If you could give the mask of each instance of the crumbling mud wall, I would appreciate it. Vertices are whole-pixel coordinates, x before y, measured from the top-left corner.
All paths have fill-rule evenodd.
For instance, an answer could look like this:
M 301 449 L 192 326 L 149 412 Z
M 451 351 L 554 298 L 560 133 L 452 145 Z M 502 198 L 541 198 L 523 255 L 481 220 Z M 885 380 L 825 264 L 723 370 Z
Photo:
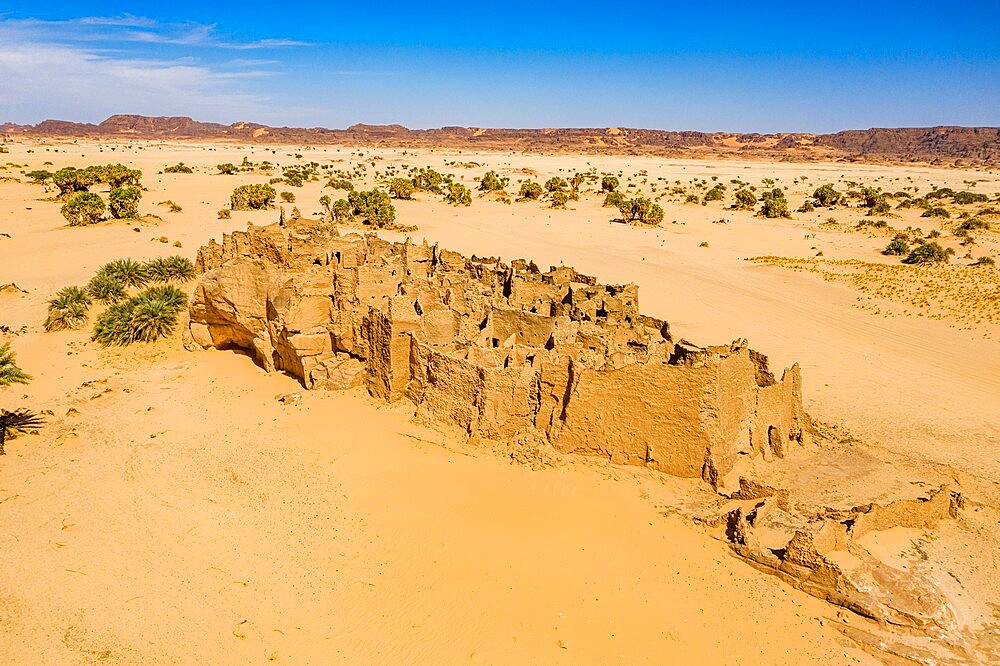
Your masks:
M 202 275 L 190 305 L 189 343 L 196 347 L 243 349 L 268 371 L 288 371 L 309 388 L 339 389 L 364 384 L 371 395 L 387 401 L 412 400 L 419 418 L 459 427 L 470 436 L 499 440 L 530 436 L 564 452 L 600 455 L 615 463 L 645 466 L 680 477 L 699 477 L 716 484 L 742 455 L 780 456 L 810 435 L 809 419 L 802 409 L 799 369 L 792 366 L 777 381 L 767 368 L 767 359 L 740 341 L 723 347 L 701 347 L 672 339 L 666 322 L 640 314 L 636 285 L 604 285 L 565 266 L 542 272 L 533 263 L 463 256 L 435 246 L 388 242 L 374 235 L 342 235 L 328 223 L 298 219 L 229 235 L 200 249 L 196 266 Z

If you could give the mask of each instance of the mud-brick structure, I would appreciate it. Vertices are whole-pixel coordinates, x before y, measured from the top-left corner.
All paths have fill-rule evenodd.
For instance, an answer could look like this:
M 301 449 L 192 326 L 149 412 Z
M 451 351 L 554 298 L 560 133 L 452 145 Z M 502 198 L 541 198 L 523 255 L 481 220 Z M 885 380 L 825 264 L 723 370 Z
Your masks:
M 789 446 L 808 436 L 809 422 L 802 409 L 798 366 L 786 370 L 779 381 L 769 372 L 766 358 L 740 342 L 720 347 L 702 347 L 672 339 L 666 322 L 640 314 L 637 285 L 604 285 L 565 266 L 544 271 L 521 259 L 507 264 L 495 258 L 468 258 L 436 246 L 388 242 L 375 235 L 341 234 L 330 224 L 300 219 L 226 235 L 221 245 L 213 241 L 199 251 L 197 267 L 202 274 L 190 306 L 190 345 L 202 348 L 238 348 L 250 354 L 265 370 L 290 372 L 308 388 L 345 388 L 363 384 L 372 396 L 387 401 L 412 400 L 418 418 L 460 428 L 470 436 L 501 441 L 530 437 L 559 451 L 603 456 L 615 463 L 642 465 L 676 476 L 704 478 L 714 484 L 732 469 L 739 455 L 783 456 Z

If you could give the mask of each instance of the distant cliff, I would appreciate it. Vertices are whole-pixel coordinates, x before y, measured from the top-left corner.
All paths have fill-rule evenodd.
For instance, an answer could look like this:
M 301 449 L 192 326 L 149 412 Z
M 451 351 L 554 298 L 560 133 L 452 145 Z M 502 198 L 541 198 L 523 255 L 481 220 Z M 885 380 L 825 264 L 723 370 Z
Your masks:
M 250 122 L 240 122 L 229 125 L 200 122 L 187 117 L 152 117 L 133 115 L 114 115 L 97 125 L 49 119 L 36 125 L 0 124 L 0 131 L 9 136 L 58 137 L 101 139 L 158 139 L 213 140 L 277 144 L 342 144 L 409 147 L 443 147 L 498 150 L 687 156 L 751 157 L 790 160 L 912 161 L 970 165 L 1000 163 L 1000 127 L 875 128 L 826 134 L 790 133 L 766 134 L 715 133 L 619 128 L 505 129 L 499 128 L 447 127 L 416 131 L 400 125 L 354 125 L 346 129 L 272 127 Z

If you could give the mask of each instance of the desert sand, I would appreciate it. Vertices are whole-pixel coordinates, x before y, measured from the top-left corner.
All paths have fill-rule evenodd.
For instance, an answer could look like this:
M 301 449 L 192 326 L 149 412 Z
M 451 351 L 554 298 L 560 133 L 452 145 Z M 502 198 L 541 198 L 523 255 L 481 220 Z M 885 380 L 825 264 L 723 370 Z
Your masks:
M 180 331 L 162 343 L 105 350 L 89 340 L 89 331 L 44 333 L 45 303 L 61 286 L 84 283 L 106 261 L 125 256 L 141 259 L 180 253 L 193 259 L 198 247 L 221 234 L 276 221 L 275 210 L 216 217 L 236 185 L 269 180 L 264 174 L 216 175 L 216 163 L 269 160 L 285 166 L 303 161 L 369 165 L 357 186 L 375 184 L 371 172 L 390 164 L 429 165 L 469 183 L 488 169 L 537 181 L 588 169 L 631 176 L 636 189 L 698 178 L 786 184 L 793 207 L 822 183 L 866 182 L 891 191 L 914 185 L 1000 193 L 1000 175 L 992 172 L 912 166 L 780 163 L 319 147 L 43 142 L 11 143 L 0 196 L 0 269 L 0 309 L 0 324 L 33 382 L 0 389 L 3 406 L 46 410 L 47 425 L 36 434 L 11 440 L 0 464 L 0 511 L 6 563 L 0 575 L 0 659 L 20 663 L 288 662 L 727 663 L 736 657 L 766 663 L 866 663 L 874 659 L 843 631 L 867 622 L 745 565 L 676 509 L 705 484 L 570 456 L 533 469 L 411 421 L 405 406 L 384 406 L 362 390 L 307 392 L 290 376 L 265 372 L 239 353 L 183 350 Z M 452 207 L 426 194 L 396 204 L 398 221 L 418 230 L 385 238 L 424 240 L 470 255 L 533 258 L 540 266 L 567 265 L 611 283 L 638 283 L 643 312 L 668 320 L 674 337 L 721 345 L 744 336 L 778 368 L 801 363 L 804 405 L 814 418 L 899 463 L 896 485 L 956 478 L 984 512 L 995 510 L 1000 477 L 1000 366 L 996 268 L 950 267 L 946 282 L 985 298 L 955 309 L 951 290 L 921 306 L 898 292 L 887 299 L 835 274 L 835 264 L 804 271 L 751 257 L 899 263 L 878 253 L 893 236 L 880 229 L 855 230 L 861 210 L 794 212 L 791 219 L 764 220 L 711 205 L 665 202 L 666 218 L 658 229 L 617 224 L 598 193 L 585 194 L 567 210 L 475 198 L 471 207 Z M 18 181 L 50 160 L 55 168 L 121 161 L 144 172 L 141 211 L 161 218 L 69 229 L 43 187 Z M 998 638 L 987 609 L 1000 602 L 995 551 L 985 551 L 964 619 L 985 645 Z M 323 181 L 291 190 L 303 215 L 319 214 Z M 905 531 L 889 535 L 881 546 L 899 555 L 926 541 L 926 535 Z M 889 220 L 894 228 L 945 229 L 910 209 Z M 996 231 L 978 234 L 973 256 L 995 256 L 1000 248 Z M 179 161 L 195 168 L 195 174 L 158 174 Z M 275 396 L 300 392 L 299 401 L 282 404 Z M 178 213 L 156 204 L 168 199 L 182 206 Z M 842 487 L 848 495 L 852 470 L 846 467 Z

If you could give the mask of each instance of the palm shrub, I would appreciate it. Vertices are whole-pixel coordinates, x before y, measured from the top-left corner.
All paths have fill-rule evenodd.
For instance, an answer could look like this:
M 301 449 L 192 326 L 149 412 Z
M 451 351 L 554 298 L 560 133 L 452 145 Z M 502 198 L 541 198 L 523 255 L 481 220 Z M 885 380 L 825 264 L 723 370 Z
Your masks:
M 178 308 L 163 298 L 148 295 L 137 300 L 132 309 L 129 322 L 131 338 L 135 341 L 152 342 L 171 333 L 176 323 Z
M 25 372 L 16 364 L 16 354 L 10 347 L 10 342 L 0 344 L 0 386 L 8 386 L 14 383 L 28 383 L 32 377 Z
M 105 346 L 125 346 L 138 341 L 151 342 L 168 335 L 173 331 L 179 311 L 186 305 L 187 297 L 181 290 L 169 285 L 161 285 L 152 287 L 123 303 L 113 305 L 98 317 L 94 325 L 93 339 Z
M 34 429 L 44 425 L 44 421 L 40 416 L 29 410 L 25 409 L 18 409 L 11 411 L 4 409 L 0 411 L 0 455 L 6 455 L 5 450 L 5 443 L 8 438 L 13 439 L 23 432 L 29 429 Z
M 135 187 L 130 187 L 126 188 L 115 188 L 110 191 L 108 205 L 112 217 L 116 219 L 133 219 L 138 217 L 138 203 L 142 195 L 140 190 Z
M 51 331 L 69 329 L 77 329 L 83 326 L 86 321 L 89 308 L 91 304 L 90 296 L 82 289 L 76 286 L 68 286 L 59 291 L 54 298 L 49 301 L 48 315 L 44 324 L 46 331 Z
M 131 334 L 131 316 L 135 301 L 130 300 L 123 303 L 114 304 L 98 316 L 95 322 L 92 338 L 104 346 L 118 345 L 122 346 L 130 344 L 133 340 Z
M 188 281 L 194 277 L 195 271 L 193 263 L 188 259 L 178 255 L 164 258 L 156 258 L 145 264 L 145 270 L 149 280 L 155 282 Z
M 98 272 L 88 283 L 86 289 L 87 293 L 93 298 L 105 304 L 115 304 L 120 302 L 126 298 L 127 294 L 124 285 L 115 277 L 106 273 Z
M 71 226 L 78 226 L 96 223 L 102 216 L 105 210 L 105 204 L 99 195 L 88 192 L 82 192 L 61 207 L 60 212 L 67 220 Z
M 150 278 L 145 264 L 135 261 L 130 258 L 113 260 L 101 268 L 99 272 L 110 276 L 116 279 L 125 287 L 140 287 L 146 284 Z

